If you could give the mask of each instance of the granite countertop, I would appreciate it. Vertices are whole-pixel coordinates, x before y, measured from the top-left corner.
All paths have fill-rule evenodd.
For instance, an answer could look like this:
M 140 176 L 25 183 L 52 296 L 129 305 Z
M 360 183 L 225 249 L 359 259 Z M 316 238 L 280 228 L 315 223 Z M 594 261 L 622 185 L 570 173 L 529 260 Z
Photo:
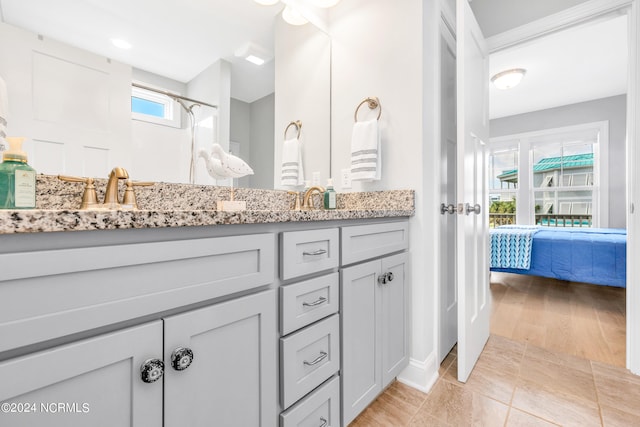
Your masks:
M 225 187 L 179 184 L 157 183 L 153 186 L 135 188 L 140 210 L 79 210 L 83 184 L 62 183 L 52 176 L 39 175 L 37 181 L 36 210 L 0 210 L 0 234 L 150 228 L 197 226 L 209 226 L 229 224 L 250 224 L 400 217 L 412 216 L 415 212 L 414 203 L 415 193 L 411 190 L 399 190 L 351 193 L 338 193 L 337 198 L 337 210 L 320 209 L 295 211 L 289 208 L 294 198 L 282 190 L 235 189 L 235 200 L 247 200 L 247 210 L 237 212 L 215 211 L 215 200 L 229 200 L 229 188 Z M 96 180 L 99 201 L 102 200 L 104 183 Z M 316 196 L 316 207 L 321 203 Z

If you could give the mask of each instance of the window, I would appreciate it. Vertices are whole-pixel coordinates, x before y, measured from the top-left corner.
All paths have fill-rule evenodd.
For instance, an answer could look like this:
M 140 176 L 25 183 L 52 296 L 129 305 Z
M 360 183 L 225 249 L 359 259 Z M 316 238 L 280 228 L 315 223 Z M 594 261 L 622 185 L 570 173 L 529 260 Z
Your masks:
M 491 226 L 514 224 L 516 216 L 516 195 L 518 187 L 518 175 L 519 151 L 517 142 L 513 143 L 507 142 L 507 143 L 494 146 L 490 152 L 489 163 L 490 185 L 489 184 Z
M 181 112 L 180 108 L 174 100 L 167 96 L 156 92 L 132 86 L 131 103 L 132 119 L 157 124 L 180 128 L 181 124 L 180 118 Z
M 514 222 L 519 224 L 570 225 L 606 227 L 608 223 L 608 195 L 600 189 L 607 189 L 607 170 L 608 122 L 599 122 L 527 133 L 492 139 L 489 165 L 490 173 L 491 203 L 507 196 L 516 202 Z M 497 224 L 493 219 L 499 211 L 490 209 L 490 224 Z M 499 172 L 491 168 L 499 164 L 504 169 Z M 509 162 L 504 162 L 507 151 L 513 160 Z

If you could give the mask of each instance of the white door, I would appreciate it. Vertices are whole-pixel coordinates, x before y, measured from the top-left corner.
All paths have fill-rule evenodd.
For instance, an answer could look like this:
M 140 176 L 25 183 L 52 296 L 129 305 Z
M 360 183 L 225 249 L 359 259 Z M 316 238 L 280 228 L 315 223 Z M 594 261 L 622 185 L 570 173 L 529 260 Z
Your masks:
M 456 343 L 458 338 L 457 321 L 458 296 L 456 276 L 456 226 L 457 216 L 453 209 L 447 209 L 449 205 L 455 206 L 456 200 L 456 163 L 457 159 L 456 134 L 456 51 L 455 38 L 451 33 L 448 25 L 441 21 L 440 26 L 441 34 L 440 38 L 441 80 L 441 191 L 440 200 L 445 208 L 441 208 L 440 227 L 440 272 L 441 278 L 439 363 L 441 363 Z
M 489 286 L 488 241 L 488 220 L 487 167 L 489 132 L 488 109 L 489 80 L 488 71 L 488 52 L 481 32 L 467 0 L 457 0 L 457 22 L 456 26 L 457 38 L 456 56 L 457 62 L 457 195 L 458 201 L 457 250 L 458 310 L 458 380 L 463 382 L 467 380 L 489 336 L 491 298 Z

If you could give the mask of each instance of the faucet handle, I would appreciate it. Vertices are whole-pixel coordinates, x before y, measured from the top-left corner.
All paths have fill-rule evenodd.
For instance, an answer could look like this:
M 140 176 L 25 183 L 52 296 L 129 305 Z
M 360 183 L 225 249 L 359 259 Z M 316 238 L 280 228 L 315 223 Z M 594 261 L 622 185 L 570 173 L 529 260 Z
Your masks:
M 155 184 L 152 182 L 137 182 L 126 179 L 126 187 L 123 198 L 122 207 L 125 208 L 133 209 L 137 210 L 138 208 L 134 190 L 133 187 L 136 186 L 151 186 Z
M 296 191 L 288 191 L 286 192 L 290 195 L 294 195 L 295 196 L 294 201 L 294 206 L 293 210 L 299 211 L 300 209 L 301 211 L 301 203 L 300 192 Z
M 86 210 L 90 208 L 94 207 L 98 205 L 96 190 L 94 184 L 94 178 L 89 178 L 61 175 L 57 175 L 58 179 L 68 182 L 81 182 L 85 184 L 80 210 Z

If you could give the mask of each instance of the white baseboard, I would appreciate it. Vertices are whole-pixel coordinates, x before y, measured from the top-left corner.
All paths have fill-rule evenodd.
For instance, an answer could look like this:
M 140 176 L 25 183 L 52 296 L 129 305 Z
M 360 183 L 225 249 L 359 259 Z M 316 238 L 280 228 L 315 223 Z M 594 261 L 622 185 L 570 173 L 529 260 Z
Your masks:
M 400 382 L 425 393 L 429 392 L 439 377 L 438 370 L 438 365 L 436 362 L 435 352 L 433 352 L 423 361 L 410 359 L 409 365 L 405 368 L 397 378 Z

